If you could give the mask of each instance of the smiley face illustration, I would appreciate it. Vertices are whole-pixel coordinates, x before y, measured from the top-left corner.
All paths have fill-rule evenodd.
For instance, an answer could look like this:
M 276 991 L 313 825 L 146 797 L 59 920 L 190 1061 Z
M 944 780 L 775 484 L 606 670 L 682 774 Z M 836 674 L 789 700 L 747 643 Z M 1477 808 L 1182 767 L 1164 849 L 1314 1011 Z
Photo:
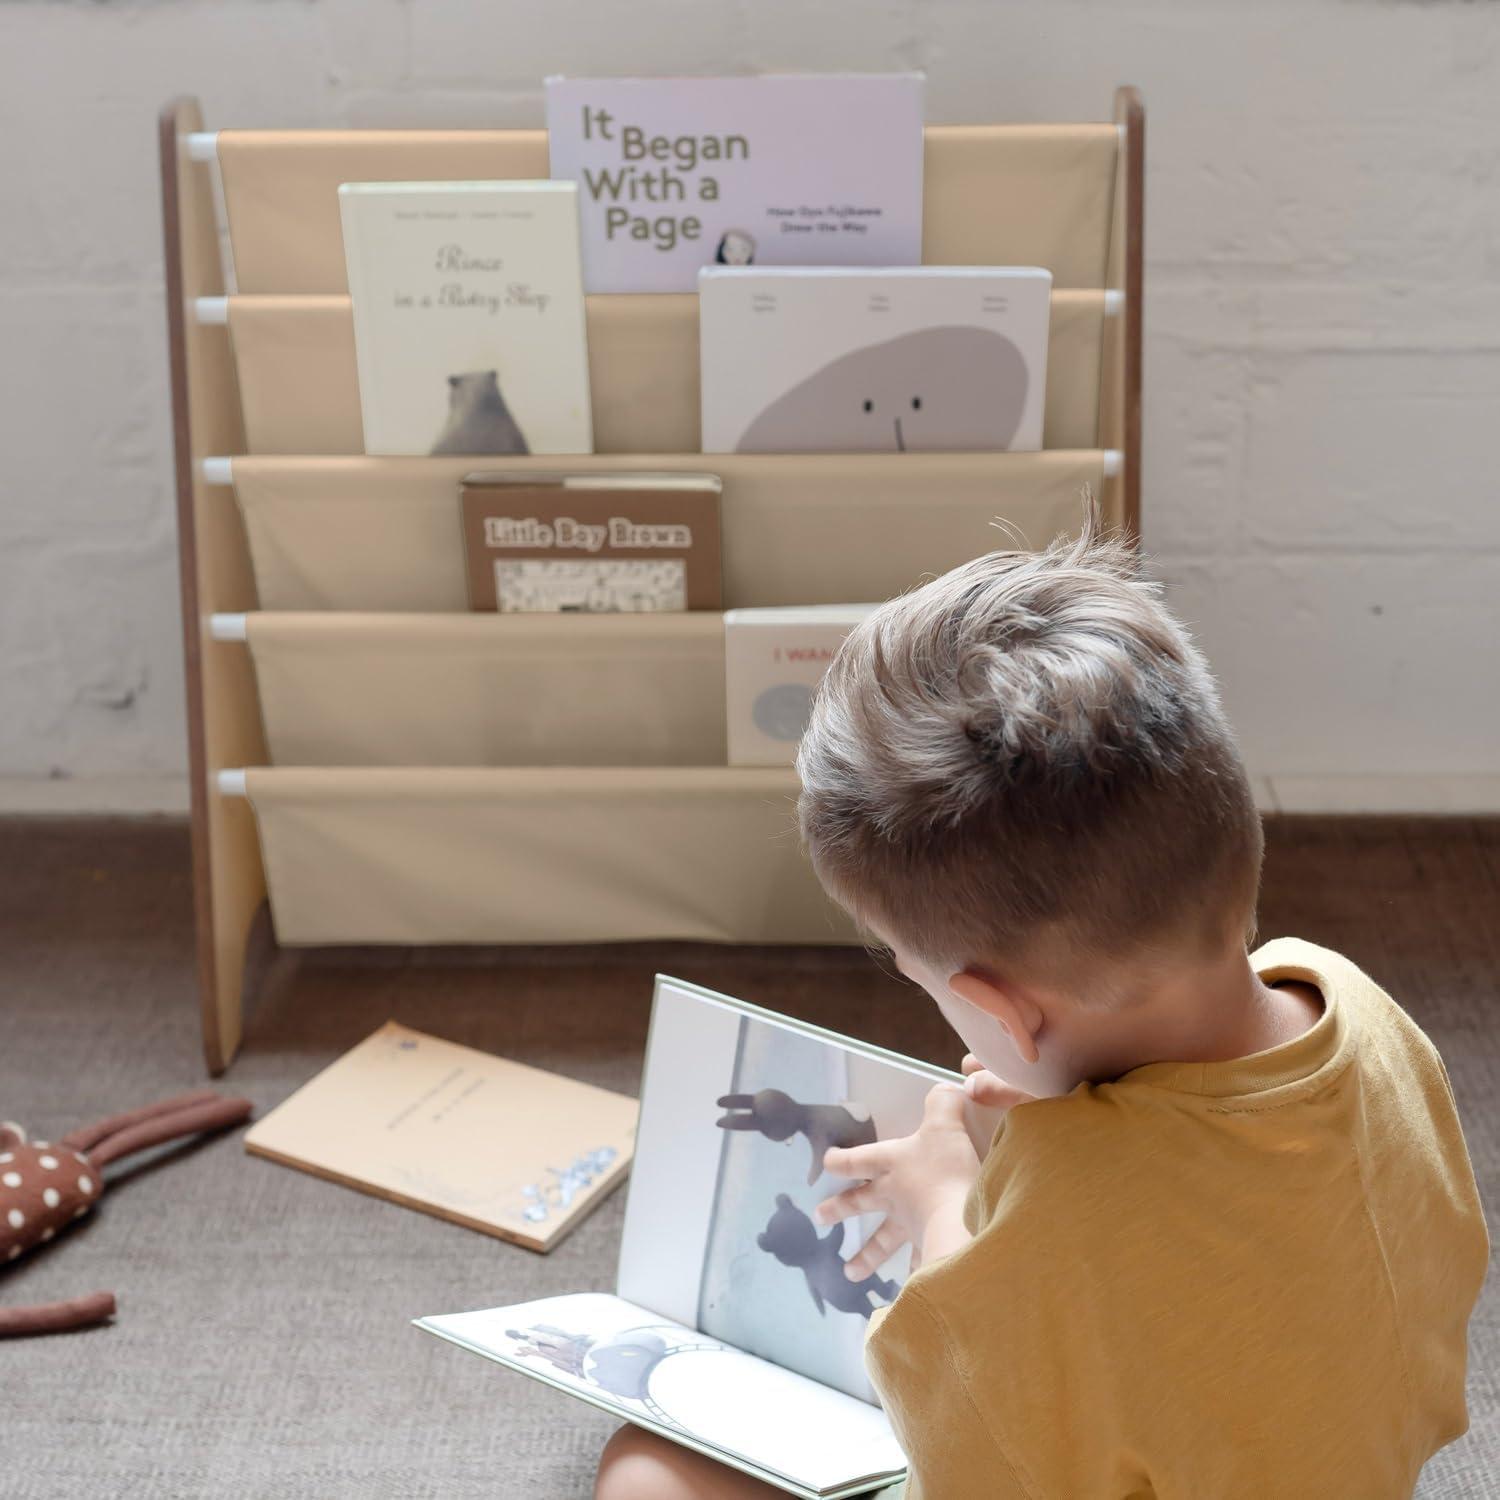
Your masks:
M 926 328 L 853 350 L 814 372 L 773 401 L 749 424 L 735 447 L 740 452 L 954 451 L 1007 448 L 1021 424 L 1030 378 L 1024 357 L 1013 340 L 991 329 L 957 325 Z

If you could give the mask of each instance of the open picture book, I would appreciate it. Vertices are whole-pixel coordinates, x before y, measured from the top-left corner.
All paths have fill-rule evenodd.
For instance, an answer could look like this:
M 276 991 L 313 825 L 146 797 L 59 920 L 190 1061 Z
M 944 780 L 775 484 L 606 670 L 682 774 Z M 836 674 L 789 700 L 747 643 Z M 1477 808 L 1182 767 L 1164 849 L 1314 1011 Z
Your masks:
M 861 1494 L 903 1476 L 906 1462 L 863 1370 L 863 1344 L 872 1314 L 893 1300 L 911 1268 L 907 1249 L 858 1282 L 845 1277 L 843 1264 L 879 1225 L 879 1214 L 824 1229 L 811 1217 L 816 1204 L 851 1185 L 821 1167 L 825 1150 L 910 1134 L 919 1126 L 929 1089 L 959 1076 L 664 976 L 658 976 L 646 1054 L 635 1155 L 614 1293 L 582 1292 L 497 1308 L 416 1319 L 417 1326 L 807 1500 Z M 970 1132 L 985 1150 L 996 1118 L 971 1107 Z

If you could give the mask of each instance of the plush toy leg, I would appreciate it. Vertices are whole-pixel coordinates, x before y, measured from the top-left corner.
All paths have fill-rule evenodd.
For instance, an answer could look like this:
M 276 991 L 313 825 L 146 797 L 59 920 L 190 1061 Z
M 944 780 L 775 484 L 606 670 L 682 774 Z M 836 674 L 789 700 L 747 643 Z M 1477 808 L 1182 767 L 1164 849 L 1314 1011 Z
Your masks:
M 114 1316 L 117 1304 L 112 1293 L 100 1292 L 68 1301 L 22 1308 L 0 1307 L 0 1337 L 27 1336 L 65 1331 L 104 1321 Z
M 242 1098 L 225 1098 L 211 1093 L 206 1097 L 170 1112 L 151 1116 L 99 1140 L 86 1153 L 91 1161 L 101 1167 L 123 1156 L 172 1140 L 241 1123 L 249 1117 L 253 1107 L 250 1100 Z
M 143 1122 L 199 1104 L 218 1099 L 219 1095 L 213 1089 L 201 1089 L 116 1115 L 88 1126 L 82 1127 L 63 1137 L 60 1143 L 74 1150 L 88 1153 L 93 1146 L 104 1139 Z

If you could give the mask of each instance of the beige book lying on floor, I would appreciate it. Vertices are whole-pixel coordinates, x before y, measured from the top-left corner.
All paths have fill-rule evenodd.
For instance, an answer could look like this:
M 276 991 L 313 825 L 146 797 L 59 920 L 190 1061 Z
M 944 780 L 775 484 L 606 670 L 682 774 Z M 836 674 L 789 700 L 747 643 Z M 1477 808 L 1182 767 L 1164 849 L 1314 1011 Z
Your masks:
M 625 1176 L 633 1153 L 637 1101 L 602 1089 L 410 1030 L 392 1021 L 343 1056 L 259 1122 L 246 1136 L 247 1151 L 542 1252 L 550 1249 Z

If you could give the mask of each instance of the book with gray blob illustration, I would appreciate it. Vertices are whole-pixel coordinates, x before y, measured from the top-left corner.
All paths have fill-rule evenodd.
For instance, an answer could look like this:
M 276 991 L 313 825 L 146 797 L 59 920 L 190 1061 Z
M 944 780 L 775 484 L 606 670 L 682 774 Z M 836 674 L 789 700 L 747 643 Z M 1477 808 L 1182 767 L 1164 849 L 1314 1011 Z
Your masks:
M 343 183 L 338 191 L 354 328 L 365 452 L 383 455 L 504 455 L 589 453 L 593 447 L 585 317 L 579 253 L 577 191 L 573 184 L 545 181 Z
M 860 1494 L 902 1475 L 906 1462 L 864 1372 L 863 1343 L 873 1313 L 893 1300 L 911 1269 L 906 1249 L 860 1281 L 850 1281 L 842 1267 L 880 1223 L 876 1214 L 823 1229 L 812 1216 L 816 1204 L 851 1185 L 823 1171 L 824 1152 L 914 1132 L 930 1088 L 958 1076 L 665 976 L 658 976 L 646 1056 L 636 1150 L 614 1293 L 583 1292 L 498 1308 L 417 1319 L 419 1327 L 808 1500 Z M 972 1108 L 971 1133 L 982 1151 L 995 1120 Z
M 702 446 L 704 453 L 1035 451 L 1042 447 L 1051 293 L 1051 272 L 1035 267 L 929 267 L 895 268 L 707 268 L 699 274 Z

